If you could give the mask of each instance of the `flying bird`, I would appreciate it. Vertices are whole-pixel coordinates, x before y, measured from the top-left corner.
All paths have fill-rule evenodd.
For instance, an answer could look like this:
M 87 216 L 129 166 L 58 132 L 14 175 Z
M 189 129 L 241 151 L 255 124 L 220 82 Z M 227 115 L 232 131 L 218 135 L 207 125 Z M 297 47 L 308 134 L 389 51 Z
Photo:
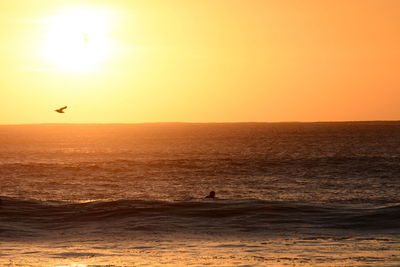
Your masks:
M 66 106 L 63 107 L 58 109 L 54 110 L 59 113 L 64 113 L 64 110 L 68 107 Z

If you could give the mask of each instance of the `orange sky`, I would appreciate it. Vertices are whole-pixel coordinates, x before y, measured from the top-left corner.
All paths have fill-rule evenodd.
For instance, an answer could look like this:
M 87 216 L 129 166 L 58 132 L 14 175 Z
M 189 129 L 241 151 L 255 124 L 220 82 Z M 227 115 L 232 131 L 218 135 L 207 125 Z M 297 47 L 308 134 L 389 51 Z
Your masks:
M 378 120 L 400 120 L 400 15 L 400 0 L 305 0 L 301 1 L 277 0 L 204 0 L 200 1 L 182 0 L 83 0 L 79 1 L 53 0 L 15 0 L 0 2 L 0 124 L 29 123 L 115 123 L 154 122 L 305 121 Z M 67 114 L 58 114 L 52 110 L 68 104 Z

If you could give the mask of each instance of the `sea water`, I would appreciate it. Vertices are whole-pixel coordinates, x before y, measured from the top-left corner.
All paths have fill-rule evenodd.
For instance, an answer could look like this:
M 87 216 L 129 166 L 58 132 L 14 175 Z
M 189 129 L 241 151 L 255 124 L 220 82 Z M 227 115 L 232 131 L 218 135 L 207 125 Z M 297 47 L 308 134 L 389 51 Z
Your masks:
M 345 122 L 339 123 L 245 123 L 203 124 L 169 123 L 165 124 L 61 125 L 0 125 L 0 266 L 9 266 L 256 266 L 400 266 L 400 122 Z M 217 199 L 204 198 L 211 191 L 215 191 Z

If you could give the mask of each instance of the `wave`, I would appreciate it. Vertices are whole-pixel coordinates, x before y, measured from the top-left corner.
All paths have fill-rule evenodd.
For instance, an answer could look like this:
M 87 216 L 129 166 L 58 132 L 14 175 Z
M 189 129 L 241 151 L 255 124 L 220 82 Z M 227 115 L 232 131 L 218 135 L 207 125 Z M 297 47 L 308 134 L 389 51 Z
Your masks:
M 152 170 L 162 170 L 164 171 L 175 170 L 213 175 L 242 175 L 246 174 L 253 175 L 261 174 L 268 175 L 272 174 L 291 175 L 297 175 L 303 171 L 318 170 L 319 175 L 328 175 L 367 176 L 392 177 L 397 178 L 400 172 L 399 157 L 397 156 L 325 156 L 314 156 L 305 157 L 270 155 L 261 155 L 245 156 L 235 155 L 231 157 L 212 157 L 198 158 L 194 157 L 149 159 L 135 159 L 125 158 L 114 160 L 95 159 L 88 161 L 83 161 L 79 158 L 72 158 L 58 162 L 49 161 L 35 162 L 21 162 L 13 161 L 0 163 L 0 172 L 6 175 L 17 171 L 23 173 L 29 172 L 44 173 L 52 170 L 57 171 L 77 171 L 81 170 L 94 171 L 103 171 L 118 172 Z
M 2 197 L 0 204 L 0 237 L 9 237 L 38 236 L 58 232 L 67 232 L 101 234 L 126 234 L 133 231 L 143 231 L 179 233 L 185 232 L 208 233 L 264 233 L 324 231 L 346 230 L 359 231 L 391 231 L 397 233 L 400 229 L 400 205 L 396 204 L 390 206 L 367 208 L 340 206 L 328 206 L 320 204 L 313 204 L 263 201 L 254 199 L 240 200 L 217 199 L 211 200 L 175 201 L 177 202 L 136 200 L 100 201 L 84 203 L 73 203 L 41 201 Z

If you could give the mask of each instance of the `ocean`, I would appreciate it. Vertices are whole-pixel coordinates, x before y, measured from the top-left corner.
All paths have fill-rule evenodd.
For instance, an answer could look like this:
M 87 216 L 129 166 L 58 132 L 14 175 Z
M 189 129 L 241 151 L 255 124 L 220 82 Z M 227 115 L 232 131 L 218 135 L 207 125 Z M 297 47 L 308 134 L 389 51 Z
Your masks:
M 230 123 L 90 124 L 0 125 L 0 266 L 400 266 L 400 122 L 334 122 L 328 123 Z M 211 190 L 216 192 L 216 199 L 205 198 Z

